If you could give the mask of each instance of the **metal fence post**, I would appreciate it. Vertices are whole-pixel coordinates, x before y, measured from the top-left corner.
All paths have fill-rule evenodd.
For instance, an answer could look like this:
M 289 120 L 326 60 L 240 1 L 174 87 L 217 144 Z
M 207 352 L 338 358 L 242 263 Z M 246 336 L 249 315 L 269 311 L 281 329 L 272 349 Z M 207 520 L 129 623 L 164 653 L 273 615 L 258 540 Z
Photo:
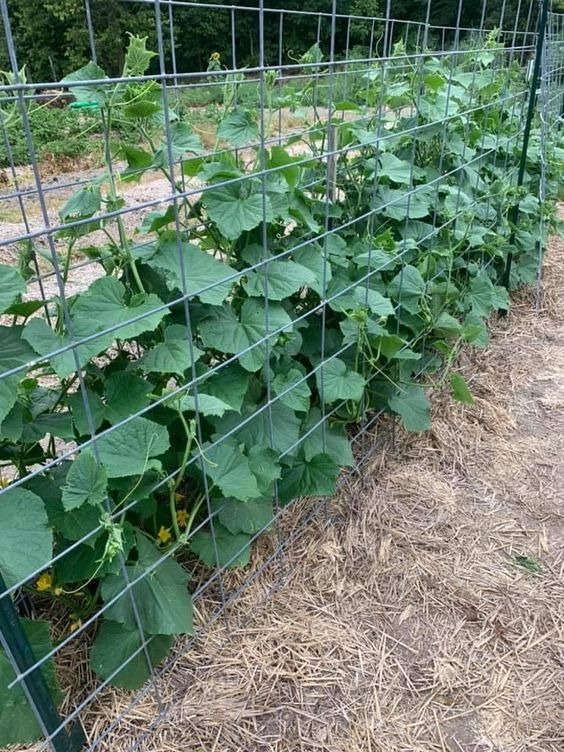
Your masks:
M 517 189 L 523 185 L 531 130 L 537 99 L 537 91 L 540 79 L 541 65 L 550 0 L 542 0 L 542 8 L 539 16 L 534 64 L 530 89 L 527 114 L 524 131 L 517 183 Z M 510 210 L 510 220 L 513 227 L 510 238 L 510 246 L 515 243 L 515 228 L 518 220 L 519 210 L 519 204 L 517 200 Z M 513 253 L 509 251 L 502 283 L 509 290 Z
M 22 679 L 23 688 L 31 708 L 36 716 L 41 729 L 50 740 L 55 752 L 78 752 L 85 742 L 84 733 L 79 723 L 74 724 L 70 733 L 64 727 L 52 695 L 46 682 L 20 621 L 10 595 L 4 595 L 7 589 L 3 578 L 0 573 L 0 631 L 1 641 L 7 649 L 8 657 L 16 672 L 23 673 L 35 666 L 37 667 Z

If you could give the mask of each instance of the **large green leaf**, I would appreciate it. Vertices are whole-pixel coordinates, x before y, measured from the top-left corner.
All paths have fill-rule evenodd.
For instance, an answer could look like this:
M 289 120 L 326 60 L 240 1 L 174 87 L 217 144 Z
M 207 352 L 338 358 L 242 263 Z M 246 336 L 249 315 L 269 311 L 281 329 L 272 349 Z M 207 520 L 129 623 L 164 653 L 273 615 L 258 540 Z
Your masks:
M 94 507 L 86 504 L 70 511 L 65 511 L 62 501 L 62 490 L 71 462 L 66 460 L 40 475 L 32 476 L 26 483 L 26 487 L 43 500 L 47 514 L 49 526 L 53 528 L 67 540 L 76 541 L 89 536 L 85 544 L 93 548 L 101 533 L 98 529 L 101 515 L 99 507 Z
M 271 147 L 267 164 L 267 168 L 285 168 L 275 173 L 283 175 L 289 186 L 293 188 L 297 184 L 300 172 L 300 168 L 299 164 L 294 164 L 301 162 L 300 156 L 292 156 L 281 146 L 276 145 Z
M 240 148 L 248 146 L 253 142 L 259 140 L 259 131 L 255 119 L 251 116 L 250 112 L 240 107 L 235 107 L 221 122 L 217 131 L 217 137 L 227 141 L 233 146 Z
M 212 510 L 219 510 L 218 517 L 221 524 L 233 535 L 240 533 L 245 533 L 249 535 L 255 535 L 268 527 L 274 516 L 272 501 L 268 499 L 256 499 L 245 502 L 229 498 L 216 500 L 212 504 Z
M 308 268 L 315 276 L 314 282 L 310 283 L 312 289 L 320 295 L 323 295 L 323 287 L 331 281 L 332 277 L 331 265 L 329 261 L 324 258 L 323 250 L 318 244 L 310 244 L 294 251 L 293 256 L 296 262 L 301 266 Z
M 24 582 L 33 572 L 47 566 L 52 554 L 53 536 L 48 524 L 48 519 L 43 502 L 40 497 L 28 490 L 18 487 L 4 491 L 0 496 L 0 529 L 2 533 L 2 542 L 0 546 L 0 570 L 8 587 Z
M 154 81 L 148 81 L 144 83 L 134 83 L 127 86 L 124 96 L 124 103 L 123 114 L 125 118 L 142 120 L 151 118 L 156 121 L 158 116 L 162 117 L 163 104 L 162 100 L 162 96 L 159 85 Z
M 132 373 L 125 371 L 118 371 L 109 375 L 105 383 L 106 408 L 105 415 L 106 419 L 113 425 L 131 416 L 148 405 L 150 401 L 149 394 L 151 390 L 151 386 L 147 381 Z
M 341 360 L 336 357 L 324 363 L 322 367 L 315 372 L 317 387 L 323 399 L 326 404 L 332 403 L 339 400 L 352 400 L 357 402 L 361 400 L 366 382 L 362 375 L 351 369 L 347 368 L 346 364 Z
M 111 675 L 110 685 L 129 690 L 134 690 L 142 686 L 151 675 L 151 668 L 156 665 L 167 655 L 173 639 L 168 635 L 155 635 L 148 639 L 148 643 L 145 649 L 141 649 L 142 639 L 138 629 L 129 629 L 114 621 L 104 621 L 101 626 L 91 650 L 90 659 L 91 667 L 102 680 L 107 680 Z M 145 650 L 147 651 L 151 663 L 149 667 Z
M 62 490 L 62 504 L 67 511 L 77 508 L 86 502 L 94 506 L 101 505 L 106 497 L 107 487 L 107 478 L 105 468 L 98 464 L 91 450 L 85 448 L 71 465 L 67 475 L 66 482 Z
M 55 373 L 62 379 L 76 372 L 76 365 L 74 351 L 77 352 L 80 366 L 84 365 L 89 359 L 97 354 L 105 345 L 98 340 L 70 349 L 58 355 L 50 354 L 73 343 L 69 335 L 56 333 L 43 319 L 35 318 L 28 322 L 21 336 L 33 347 L 37 354 L 48 360 Z
M 60 539 L 57 553 L 65 552 L 55 563 L 56 581 L 65 584 L 89 580 L 95 577 L 102 577 L 109 574 L 118 574 L 121 566 L 121 557 L 116 554 L 111 559 L 104 555 L 108 540 L 108 534 L 104 532 L 96 538 L 92 545 L 81 543 L 69 549 L 70 545 L 68 541 Z M 122 554 L 127 557 L 135 542 L 134 529 L 130 523 L 126 522 L 121 526 L 122 544 Z
M 487 317 L 492 310 L 498 309 L 507 310 L 509 307 L 509 299 L 507 290 L 501 286 L 494 286 L 490 279 L 484 271 L 472 279 L 468 296 L 468 299 L 472 308 L 472 312 L 481 317 Z
M 339 466 L 327 454 L 318 454 L 308 460 L 303 457 L 295 458 L 290 466 L 283 470 L 282 478 L 279 484 L 279 494 L 281 501 L 286 502 L 298 497 L 307 496 L 324 496 L 331 495 L 335 492 L 336 482 L 339 472 Z
M 199 137 L 195 134 L 187 123 L 177 122 L 171 126 L 171 140 L 170 144 L 173 160 L 178 160 L 187 152 L 198 154 L 204 151 Z M 169 151 L 167 143 L 163 142 L 162 146 L 156 152 L 153 159 L 153 166 L 158 167 L 166 167 L 169 163 Z
M 236 354 L 245 351 L 252 345 L 257 345 L 239 357 L 240 364 L 248 371 L 256 371 L 264 365 L 266 357 L 266 319 L 265 302 L 261 299 L 252 298 L 245 301 L 241 308 L 239 319 L 231 306 L 226 305 L 213 311 L 200 323 L 200 333 L 204 345 L 224 353 Z M 285 331 L 290 331 L 292 323 L 290 317 L 282 306 L 278 304 L 270 304 L 268 311 L 268 322 L 270 331 L 279 329 L 283 327 Z M 274 342 L 278 334 L 268 338 L 270 342 Z
M 360 337 L 362 332 L 372 339 L 374 337 L 386 336 L 388 332 L 386 328 L 370 318 L 366 320 L 356 320 L 352 317 L 349 317 L 340 322 L 339 326 L 343 334 L 342 344 L 345 345 L 359 342 L 364 337 Z
M 230 293 L 235 280 L 225 281 L 234 275 L 234 270 L 225 263 L 214 258 L 208 253 L 197 246 L 184 242 L 179 243 L 175 236 L 168 235 L 159 241 L 156 252 L 148 262 L 150 266 L 163 270 L 166 274 L 170 289 L 185 290 L 189 296 L 198 296 L 202 302 L 214 305 L 220 305 Z M 182 270 L 179 254 L 182 253 Z
M 24 365 L 28 362 L 37 358 L 36 354 L 31 348 L 27 342 L 22 339 L 22 334 L 24 330 L 22 326 L 0 326 L 0 375 L 4 372 Z
M 305 459 L 309 461 L 316 455 L 324 453 L 328 455 L 333 461 L 341 467 L 354 465 L 354 459 L 350 442 L 346 435 L 344 428 L 338 425 L 333 425 L 327 420 L 322 426 L 321 422 L 322 414 L 318 407 L 313 407 L 310 412 L 303 428 L 304 438 L 300 445 Z
M 310 405 L 311 391 L 301 371 L 296 368 L 292 368 L 283 374 L 279 373 L 275 377 L 272 382 L 272 387 L 274 394 L 279 395 L 282 402 L 293 410 L 304 412 L 308 412 Z
M 386 317 L 394 314 L 394 308 L 392 302 L 376 290 L 363 288 L 356 288 L 354 291 L 354 295 L 360 304 L 368 308 L 373 315 L 380 317 Z
M 0 423 L 2 423 L 15 404 L 17 399 L 17 389 L 19 382 L 18 375 L 0 379 Z
M 115 339 L 129 339 L 156 328 L 167 312 L 166 309 L 154 311 L 158 308 L 162 308 L 162 302 L 155 294 L 139 294 L 132 296 L 127 304 L 125 300 L 126 289 L 122 283 L 113 277 L 104 277 L 95 281 L 87 290 L 79 296 L 72 310 L 72 322 L 74 335 L 77 339 L 90 336 L 114 326 L 121 325 L 115 331 L 98 337 L 93 343 L 99 352 L 110 346 Z M 144 316 L 136 321 L 131 320 L 139 316 Z
M 67 398 L 67 403 L 71 411 L 72 419 L 77 432 L 82 436 L 90 434 L 90 427 L 81 389 L 80 390 Z M 97 430 L 103 422 L 105 414 L 106 407 L 98 394 L 90 389 L 86 388 L 86 393 L 94 430 Z
M 205 456 L 207 460 L 204 464 L 206 473 L 221 490 L 225 496 L 231 496 L 242 501 L 246 501 L 261 496 L 255 477 L 251 471 L 248 458 L 242 453 L 236 440 L 230 437 L 218 445 L 205 448 Z
M 24 416 L 24 409 L 22 403 L 17 401 L 9 412 L 0 426 L 0 436 L 1 438 L 9 441 L 16 442 L 20 440 L 23 432 Z
M 95 544 L 97 539 L 101 536 L 100 521 L 103 512 L 100 507 L 87 504 L 66 511 L 61 500 L 47 502 L 44 498 L 50 525 L 68 541 L 77 541 L 90 535 L 84 543 L 92 548 Z
M 338 311 L 356 310 L 360 307 L 369 309 L 375 316 L 382 317 L 386 317 L 394 313 L 394 308 L 390 299 L 385 297 L 378 291 L 368 288 L 363 285 L 349 289 L 354 282 L 346 275 L 340 273 L 335 275 L 328 288 L 328 297 L 336 296 L 329 304 L 333 310 Z
M 106 617 L 123 625 L 130 630 L 138 628 L 133 606 L 131 600 L 135 600 L 140 621 L 146 633 L 152 635 L 192 634 L 193 628 L 192 623 L 193 617 L 192 602 L 187 590 L 188 575 L 182 567 L 169 557 L 165 558 L 159 550 L 139 532 L 136 545 L 139 559 L 134 563 L 126 566 L 127 575 L 130 582 L 142 577 L 129 591 L 124 592 L 127 584 L 122 575 L 111 575 L 103 581 L 101 592 L 103 600 L 107 603 L 120 594 L 124 593 L 106 610 Z M 147 569 L 156 565 L 148 574 Z
M 235 432 L 236 438 L 244 442 L 248 451 L 257 446 L 263 448 L 271 448 L 277 452 L 283 453 L 291 450 L 298 442 L 301 421 L 292 409 L 277 401 L 264 410 L 262 405 L 256 407 L 256 415 Z M 216 423 L 217 433 L 212 437 L 216 439 L 223 434 L 234 429 L 241 423 L 241 416 L 229 414 Z
M 48 412 L 43 413 L 29 420 L 24 420 L 22 434 L 22 440 L 27 443 L 42 440 L 47 434 L 66 440 L 70 440 L 74 438 L 74 433 L 72 421 L 72 416 L 70 411 L 59 411 L 50 413 Z
M 277 452 L 268 447 L 254 446 L 248 450 L 249 466 L 256 479 L 259 490 L 262 496 L 271 496 L 273 492 L 273 482 L 281 477 L 281 470 Z
M 222 234 L 229 240 L 237 240 L 244 231 L 252 230 L 264 221 L 271 222 L 273 218 L 272 207 L 268 196 L 263 197 L 259 192 L 250 192 L 248 186 L 238 183 L 210 189 L 203 194 L 202 199 L 205 205 L 209 216 L 216 224 Z
M 91 217 L 101 209 L 101 194 L 100 187 L 96 185 L 88 185 L 81 188 L 71 196 L 59 211 L 59 215 L 62 221 L 65 222 Z
M 88 82 L 107 78 L 105 71 L 92 61 L 86 65 L 63 78 L 60 83 L 64 86 L 70 83 L 78 83 L 68 88 L 78 103 L 93 103 L 102 104 L 105 102 L 107 85 L 88 83 Z
M 388 286 L 388 294 L 401 305 L 401 307 L 412 313 L 418 313 L 420 306 L 420 300 L 426 289 L 425 282 L 421 274 L 418 269 L 410 265 L 406 265 L 392 280 Z
M 100 459 L 103 464 L 109 478 L 125 477 L 144 474 L 149 469 L 161 469 L 161 463 L 155 458 L 167 451 L 169 447 L 169 439 L 166 427 L 153 422 L 143 417 L 137 417 L 114 429 L 109 433 L 97 438 L 97 448 Z
M 197 405 L 197 411 L 204 416 L 211 416 L 222 417 L 228 411 L 233 409 L 230 405 L 217 397 L 199 392 L 197 402 L 195 397 L 191 394 L 184 395 L 179 401 L 181 411 L 192 411 L 196 412 L 196 403 Z
M 207 567 L 213 567 L 217 565 L 231 569 L 247 566 L 250 560 L 250 535 L 242 533 L 232 534 L 218 522 L 214 522 L 214 537 L 208 531 L 198 531 L 191 540 L 191 549 Z
M 342 269 L 336 269 L 331 280 L 327 287 L 327 297 L 329 300 L 329 305 L 332 310 L 339 312 L 358 309 L 360 305 L 364 305 L 364 299 L 359 293 L 358 283 L 350 276 L 348 270 Z
M 442 311 L 437 318 L 433 325 L 433 331 L 438 335 L 444 337 L 458 337 L 461 333 L 461 326 L 459 321 L 454 317 L 445 311 Z
M 127 168 L 120 173 L 120 179 L 125 182 L 128 181 L 139 181 L 147 170 L 153 166 L 153 155 L 147 151 L 128 144 L 121 144 L 121 151 L 127 162 Z M 143 228 L 144 230 L 145 221 L 149 220 L 149 228 L 151 220 L 151 212 L 144 221 Z M 156 226 L 153 231 L 159 228 Z M 174 219 L 174 213 L 171 218 Z
M 487 347 L 489 340 L 489 334 L 488 329 L 482 317 L 473 311 L 470 311 L 465 318 L 462 330 L 462 336 L 464 341 L 476 347 Z
M 283 300 L 299 291 L 301 287 L 314 285 L 317 278 L 315 273 L 308 268 L 292 261 L 278 261 L 274 260 L 256 271 L 248 273 L 245 289 L 250 296 L 267 297 L 271 300 Z
M 199 390 L 204 393 L 214 396 L 230 406 L 233 411 L 240 412 L 244 399 L 249 387 L 250 377 L 249 373 L 235 363 L 232 363 L 222 367 L 209 378 L 202 382 Z
M 191 366 L 194 361 L 199 359 L 204 353 L 193 344 L 190 348 L 188 327 L 177 324 L 172 324 L 165 329 L 164 336 L 164 341 L 146 352 L 138 362 L 139 366 L 145 371 L 151 373 L 173 373 L 181 375 Z
M 16 316 L 21 316 L 27 318 L 41 309 L 45 307 L 45 301 L 41 300 L 27 300 L 23 301 L 19 301 L 12 303 L 5 313 Z
M 26 289 L 26 283 L 16 267 L 0 264 L 0 314 L 7 310 Z
M 387 401 L 391 410 L 399 415 L 406 430 L 412 432 L 421 432 L 429 429 L 430 425 L 430 405 L 423 387 L 415 384 L 409 384 L 401 387 L 400 391 Z
M 434 190 L 426 188 L 425 189 L 417 188 L 412 192 L 407 192 L 401 189 L 393 189 L 386 186 L 381 186 L 377 192 L 377 200 L 382 208 L 381 213 L 386 216 L 399 221 L 410 219 L 422 218 L 428 215 L 430 206 L 434 197 Z
M 26 697 L 22 683 L 19 683 L 9 690 L 8 685 L 17 678 L 13 666 L 3 650 L 0 646 L 0 747 L 30 743 L 41 737 L 42 732 Z M 24 619 L 21 623 L 36 661 L 41 661 L 52 649 L 50 637 L 50 622 L 36 620 L 32 621 Z M 53 659 L 49 658 L 41 663 L 41 672 L 56 702 L 60 695 L 57 685 Z
M 406 185 L 410 184 L 412 177 L 417 178 L 421 176 L 421 169 L 412 165 L 412 161 L 402 160 L 389 152 L 383 152 L 378 158 L 380 170 L 377 177 L 384 176 L 393 182 Z

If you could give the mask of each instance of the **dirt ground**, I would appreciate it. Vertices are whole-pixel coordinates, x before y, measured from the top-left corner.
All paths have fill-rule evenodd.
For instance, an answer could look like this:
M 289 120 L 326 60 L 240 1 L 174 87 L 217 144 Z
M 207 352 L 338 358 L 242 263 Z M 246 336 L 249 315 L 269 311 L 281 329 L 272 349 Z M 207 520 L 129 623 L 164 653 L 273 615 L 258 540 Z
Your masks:
M 229 609 L 229 628 L 219 619 L 187 652 L 180 647 L 180 658 L 161 680 L 161 697 L 166 718 L 147 736 L 158 710 L 152 694 L 147 694 L 95 749 L 152 752 L 468 752 L 562 752 L 564 748 L 564 342 L 564 240 L 553 240 L 546 264 L 542 311 L 535 313 L 531 293 L 519 293 L 509 316 L 494 322 L 490 348 L 465 354 L 460 365 L 476 399 L 471 408 L 453 404 L 446 395 L 435 397 L 433 429 L 427 434 L 379 441 L 363 477 L 348 478 L 340 492 L 287 548 L 284 563 L 289 578 L 265 603 L 265 595 L 276 574 L 268 567 Z M 131 695 L 107 690 L 90 706 L 83 717 L 90 740 L 96 739 L 131 702 Z M 298 530 L 312 503 L 293 508 L 283 521 L 285 534 Z M 255 568 L 272 553 L 273 542 L 266 535 L 254 555 Z M 230 573 L 226 586 L 235 588 L 243 573 Z M 206 603 L 199 606 L 198 617 L 204 622 Z M 72 670 L 85 672 L 85 662 Z

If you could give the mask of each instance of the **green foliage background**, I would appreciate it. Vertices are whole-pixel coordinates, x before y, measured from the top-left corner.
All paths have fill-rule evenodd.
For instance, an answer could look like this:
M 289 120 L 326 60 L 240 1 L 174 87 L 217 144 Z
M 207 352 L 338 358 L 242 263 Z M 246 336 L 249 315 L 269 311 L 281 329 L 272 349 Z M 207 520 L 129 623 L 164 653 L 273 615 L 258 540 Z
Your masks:
M 85 64 L 91 58 L 83 0 L 9 0 L 8 4 L 21 66 L 24 62 L 33 81 L 56 81 L 67 71 Z M 210 53 L 218 50 L 224 61 L 231 61 L 231 15 L 227 10 L 176 7 L 174 11 L 175 43 L 178 71 L 205 70 Z M 122 70 L 127 31 L 149 36 L 149 45 L 155 49 L 155 22 L 153 5 L 143 3 L 125 3 L 120 0 L 91 0 L 91 10 L 100 65 L 112 76 Z M 303 15 L 286 22 L 283 35 L 283 55 L 286 63 L 288 52 L 301 55 L 317 37 L 317 17 Z M 240 11 L 236 15 L 236 53 L 238 65 L 253 64 L 258 53 L 258 33 L 256 13 Z M 385 10 L 384 0 L 338 0 L 337 13 L 364 16 L 382 16 Z M 292 11 L 331 12 L 331 0 L 266 0 L 265 7 Z M 424 21 L 428 0 L 393 0 L 391 15 L 395 18 Z M 279 14 L 266 14 L 265 27 L 266 58 L 269 64 L 277 64 L 279 51 Z M 432 0 L 431 23 L 438 25 L 455 25 L 458 3 L 448 0 Z M 482 2 L 464 2 L 461 22 L 463 26 L 479 26 Z M 372 24 L 356 21 L 350 26 L 351 43 L 357 45 L 368 44 Z M 499 25 L 502 0 L 490 0 L 487 9 L 486 26 Z M 512 29 L 518 8 L 518 0 L 508 0 L 505 7 L 504 27 Z M 337 25 L 336 49 L 338 53 L 345 49 L 348 25 L 342 18 Z M 321 24 L 321 44 L 329 41 L 330 27 L 328 21 Z M 228 5 L 241 6 L 258 6 L 258 0 L 234 0 Z M 0 52 L 0 69 L 9 67 L 5 47 Z M 168 28 L 164 28 L 164 35 L 168 53 L 171 49 Z M 526 22 L 526 12 L 521 10 L 521 26 Z M 163 25 L 168 26 L 168 15 L 163 12 Z

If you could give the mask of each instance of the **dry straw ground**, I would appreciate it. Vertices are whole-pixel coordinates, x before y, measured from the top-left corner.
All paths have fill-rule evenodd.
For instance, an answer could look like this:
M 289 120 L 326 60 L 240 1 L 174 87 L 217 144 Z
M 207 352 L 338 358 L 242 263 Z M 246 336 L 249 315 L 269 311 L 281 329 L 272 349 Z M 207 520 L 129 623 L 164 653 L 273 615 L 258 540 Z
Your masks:
M 133 748 L 148 752 L 512 752 L 562 752 L 564 748 L 564 374 L 564 241 L 554 240 L 547 260 L 542 312 L 536 315 L 530 294 L 518 294 L 510 316 L 494 323 L 491 347 L 465 355 L 460 366 L 476 397 L 474 407 L 455 406 L 446 395 L 435 400 L 433 429 L 426 436 L 396 436 L 396 446 L 380 442 L 363 477 L 352 479 L 286 551 L 287 582 L 258 609 L 275 574 L 268 568 L 230 608 L 230 630 L 218 620 L 163 678 L 162 695 L 168 714 L 152 734 L 142 737 L 156 715 L 155 704 L 150 693 L 97 748 L 119 752 Z M 104 691 L 85 715 L 90 740 L 103 732 L 132 698 L 124 693 Z M 308 507 L 303 504 L 282 520 L 286 534 L 299 524 Z M 267 536 L 254 554 L 255 567 L 273 550 Z M 68 660 L 76 681 L 87 669 L 76 653 Z M 228 584 L 236 585 L 241 573 L 232 573 Z

